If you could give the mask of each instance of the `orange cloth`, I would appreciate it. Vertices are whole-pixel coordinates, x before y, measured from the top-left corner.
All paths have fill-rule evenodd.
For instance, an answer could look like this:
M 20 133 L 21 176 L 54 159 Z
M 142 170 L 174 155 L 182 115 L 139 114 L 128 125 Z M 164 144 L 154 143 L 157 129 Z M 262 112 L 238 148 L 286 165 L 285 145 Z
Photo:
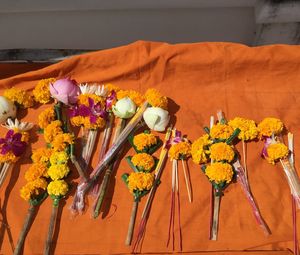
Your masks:
M 202 127 L 209 124 L 210 115 L 215 114 L 218 109 L 222 109 L 228 119 L 239 116 L 253 119 L 257 122 L 268 116 L 279 117 L 295 136 L 296 166 L 299 170 L 300 132 L 299 105 L 300 85 L 300 47 L 280 45 L 251 48 L 243 45 L 228 43 L 204 43 L 171 45 L 164 43 L 146 42 L 140 41 L 126 46 L 77 56 L 39 70 L 0 80 L 1 95 L 4 89 L 11 86 L 31 90 L 40 79 L 52 77 L 70 77 L 82 82 L 112 83 L 123 88 L 129 88 L 144 92 L 150 87 L 154 87 L 170 98 L 170 112 L 177 129 L 188 135 L 189 139 L 194 140 L 204 133 Z M 216 251 L 208 254 L 242 254 L 246 249 L 248 254 L 291 254 L 292 242 L 291 196 L 287 182 L 280 165 L 272 166 L 260 157 L 263 142 L 252 142 L 247 145 L 249 179 L 253 194 L 264 218 L 272 232 L 272 236 L 266 237 L 255 221 L 250 207 L 239 185 L 235 182 L 228 187 L 221 202 L 218 241 L 208 241 L 210 209 L 210 184 L 198 166 L 189 161 L 194 201 L 189 204 L 182 170 L 179 165 L 179 173 L 181 204 L 181 218 L 183 241 L 183 251 L 205 254 L 206 251 Z M 106 211 L 103 218 L 91 219 L 92 200 L 89 196 L 89 205 L 84 215 L 72 218 L 69 209 L 79 177 L 74 170 L 69 179 L 73 186 L 70 195 L 59 214 L 54 240 L 55 254 L 121 254 L 130 253 L 131 248 L 124 245 L 133 198 L 121 180 L 121 174 L 131 171 L 124 159 L 111 183 L 105 202 Z M 16 243 L 29 205 L 19 197 L 19 191 L 24 182 L 24 173 L 30 163 L 30 150 L 44 146 L 44 139 L 31 132 L 34 141 L 24 157 L 19 161 L 1 191 L 2 223 L 0 237 L 4 236 L 1 246 L 1 254 L 12 254 L 12 244 Z M 169 216 L 171 181 L 171 165 L 169 161 L 164 170 L 160 185 L 155 196 L 147 226 L 142 252 L 151 254 L 171 252 L 171 248 L 166 246 Z M 25 254 L 42 254 L 51 211 L 51 201 L 49 197 L 41 206 L 25 242 Z M 45 106 L 20 112 L 21 120 L 37 123 L 37 115 Z M 140 204 L 136 224 L 138 226 L 145 199 Z M 93 160 L 93 167 L 97 162 L 97 151 Z M 134 155 L 131 148 L 126 154 Z M 1 136 L 6 131 L 1 128 Z M 241 143 L 237 146 L 241 153 Z

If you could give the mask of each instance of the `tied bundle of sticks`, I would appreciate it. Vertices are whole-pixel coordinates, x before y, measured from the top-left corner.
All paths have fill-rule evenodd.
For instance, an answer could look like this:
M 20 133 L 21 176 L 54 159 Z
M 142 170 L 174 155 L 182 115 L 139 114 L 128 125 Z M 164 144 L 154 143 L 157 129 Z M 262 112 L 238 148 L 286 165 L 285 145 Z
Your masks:
M 149 194 L 143 211 L 142 214 L 140 222 L 138 226 L 138 230 L 136 238 L 134 242 L 132 251 L 134 254 L 137 250 L 144 236 L 147 222 L 150 212 L 151 207 L 155 194 L 157 188 L 160 182 L 160 180 L 168 152 L 168 148 L 167 144 L 168 144 L 171 137 L 172 131 L 172 127 L 169 127 L 166 132 L 165 139 L 162 150 L 161 151 L 158 163 L 155 170 L 155 177 L 154 182 Z
M 171 205 L 169 226 L 167 244 L 167 248 L 169 244 L 172 236 L 172 249 L 175 250 L 175 208 L 177 203 L 177 208 L 178 216 L 177 214 L 178 222 L 178 226 L 179 246 L 180 252 L 182 249 L 182 235 L 180 219 L 180 196 L 179 191 L 178 168 L 178 160 L 182 161 L 182 165 L 188 197 L 190 204 L 192 201 L 192 190 L 191 186 L 190 175 L 187 163 L 187 159 L 191 156 L 191 146 L 188 140 L 182 137 L 180 131 L 173 129 L 172 134 L 172 138 L 170 143 L 169 156 L 171 158 L 172 166 L 172 176 L 171 199 Z

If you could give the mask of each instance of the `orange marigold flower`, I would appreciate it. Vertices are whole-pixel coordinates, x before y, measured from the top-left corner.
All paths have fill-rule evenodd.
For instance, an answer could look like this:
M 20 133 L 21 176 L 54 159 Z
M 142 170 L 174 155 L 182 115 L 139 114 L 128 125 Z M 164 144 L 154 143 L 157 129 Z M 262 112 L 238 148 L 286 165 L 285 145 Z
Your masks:
M 153 89 L 148 89 L 145 94 L 146 99 L 150 105 L 154 107 L 158 107 L 162 108 L 166 110 L 168 109 L 168 101 L 167 97 L 161 95 L 158 91 L 158 90 L 151 88 Z

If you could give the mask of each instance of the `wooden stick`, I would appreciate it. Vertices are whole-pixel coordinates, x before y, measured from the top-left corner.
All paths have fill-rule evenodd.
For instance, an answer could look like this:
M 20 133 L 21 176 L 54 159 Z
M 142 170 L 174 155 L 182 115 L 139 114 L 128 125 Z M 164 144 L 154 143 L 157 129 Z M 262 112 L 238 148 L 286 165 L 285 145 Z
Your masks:
M 175 205 L 175 177 L 176 179 L 175 172 L 175 168 L 177 164 L 177 160 L 172 160 L 172 172 L 171 179 L 172 177 L 171 188 L 171 201 L 170 216 L 168 232 L 167 246 L 168 248 L 171 237 L 171 232 L 172 230 L 173 251 L 174 249 L 174 223 Z
M 74 154 L 71 154 L 70 157 L 71 161 L 75 167 L 77 171 L 80 176 L 84 181 L 88 181 L 88 178 L 87 178 L 85 173 L 79 163 Z
M 219 210 L 221 197 L 214 194 L 214 199 L 213 214 L 213 218 L 211 231 L 211 235 L 210 240 L 212 240 L 216 241 L 217 239 L 218 228 Z
M 10 163 L 4 163 L 0 174 L 0 188 L 1 188 L 7 176 L 8 172 L 8 171 L 10 168 L 12 164 Z
M 118 153 L 114 162 L 110 164 L 108 168 L 106 170 L 103 180 L 98 193 L 97 198 L 96 206 L 95 207 L 93 217 L 96 218 L 99 216 L 100 212 L 104 199 L 107 189 L 110 179 L 112 173 L 114 168 L 115 167 L 119 157 L 123 150 L 123 148 L 122 148 L 119 153 Z M 121 133 L 124 128 L 126 124 L 126 120 L 124 119 L 122 119 L 120 123 L 117 127 L 114 134 L 113 143 L 114 143 Z
M 244 140 L 242 140 L 243 159 L 244 171 L 247 182 L 248 182 L 248 178 L 247 167 L 247 162 L 246 157 L 247 151 L 246 144 Z
M 185 160 L 181 159 L 182 164 L 183 168 L 184 176 L 187 190 L 188 194 L 189 201 L 191 204 L 192 200 L 192 193 L 191 184 L 190 175 L 188 167 L 186 167 L 186 163 L 187 164 Z
M 52 239 L 55 227 L 56 220 L 58 211 L 59 203 L 58 201 L 58 204 L 52 206 L 52 212 L 51 214 L 49 226 L 46 240 L 45 244 L 44 253 L 42 254 L 46 255 L 49 255 L 50 253 L 52 241 Z
M 138 206 L 139 201 L 138 203 L 138 201 L 134 201 L 133 204 L 131 215 L 129 223 L 129 225 L 126 239 L 125 244 L 126 245 L 128 246 L 131 245 L 132 238 L 133 236 L 134 228 L 136 217 Z
M 14 251 L 14 255 L 18 255 L 22 254 L 22 250 L 24 243 L 26 237 L 29 230 L 29 228 L 33 220 L 35 213 L 37 209 L 37 206 L 30 205 L 30 206 L 27 213 L 22 229 L 20 233 L 18 241 L 16 245 L 16 247 Z

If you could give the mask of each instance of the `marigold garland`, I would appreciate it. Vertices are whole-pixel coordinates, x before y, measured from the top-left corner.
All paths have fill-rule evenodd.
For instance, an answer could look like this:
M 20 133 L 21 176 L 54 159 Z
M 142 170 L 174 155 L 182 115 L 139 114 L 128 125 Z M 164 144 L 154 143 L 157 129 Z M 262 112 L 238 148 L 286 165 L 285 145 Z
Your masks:
M 61 197 L 66 195 L 69 189 L 68 188 L 68 184 L 63 180 L 54 180 L 49 183 L 47 187 L 47 191 L 50 196 Z
M 155 162 L 154 158 L 150 155 L 146 153 L 137 153 L 139 154 L 135 154 L 131 159 L 131 161 L 135 167 L 136 166 L 140 171 L 149 171 L 154 167 L 155 163 Z
M 19 157 L 16 157 L 12 152 L 8 152 L 5 154 L 0 154 L 0 163 L 13 163 L 17 161 Z
M 51 165 L 64 164 L 66 164 L 68 162 L 69 158 L 68 154 L 64 151 L 55 151 L 57 152 L 53 152 L 50 157 L 50 161 Z
M 74 138 L 73 134 L 67 133 L 61 133 L 57 135 L 56 135 L 52 141 L 51 144 L 53 151 L 61 151 L 65 150 L 67 146 L 74 143 Z
M 89 106 L 89 99 L 93 99 L 94 103 L 95 104 L 96 104 L 100 103 L 102 107 L 104 107 L 105 101 L 106 100 L 102 97 L 95 94 L 80 94 L 78 97 L 78 104 L 83 104 L 81 105 Z
M 125 97 L 129 97 L 138 107 L 142 105 L 144 103 L 145 99 L 145 97 L 136 91 L 132 90 L 119 90 L 117 93 L 117 99 L 119 100 Z
M 191 153 L 193 161 L 197 164 L 203 164 L 207 162 L 208 162 L 208 157 L 209 151 L 207 147 L 211 144 L 212 144 L 212 142 L 209 138 L 209 134 L 205 134 L 193 142 L 191 148 Z
M 53 107 L 48 107 L 50 108 L 47 108 L 39 114 L 38 119 L 38 124 L 41 129 L 45 129 L 51 122 L 55 120 L 55 113 Z
M 44 132 L 44 138 L 47 143 L 52 143 L 52 142 L 58 135 L 63 134 L 63 132 L 61 128 L 62 126 L 62 122 L 58 120 L 54 120 L 56 121 L 52 121 L 49 125 L 45 127 Z
M 49 162 L 52 152 L 52 150 L 48 148 L 39 148 L 35 150 L 34 150 L 31 156 L 32 161 L 35 163 L 41 162 L 45 163 Z
M 158 90 L 151 88 L 153 89 L 148 89 L 145 94 L 146 99 L 151 106 L 155 107 L 159 107 L 166 110 L 168 109 L 168 101 L 167 97 L 161 95 Z
M 232 135 L 233 131 L 234 131 L 232 127 L 226 124 L 217 123 L 217 124 L 213 126 L 210 130 L 210 134 L 211 138 L 216 139 L 227 139 Z
M 209 180 L 214 182 L 217 184 L 219 184 L 223 182 L 230 183 L 233 177 L 233 170 L 231 165 L 227 163 L 223 163 L 217 162 L 216 163 L 212 163 L 212 164 L 207 166 L 205 170 L 205 173 Z
M 68 168 L 67 164 L 55 164 L 50 166 L 47 173 L 48 173 L 49 177 L 53 180 L 57 180 L 62 179 L 67 176 L 70 171 L 69 166 Z
M 137 150 L 141 151 L 154 145 L 158 143 L 156 136 L 152 134 L 143 133 L 136 135 L 135 135 L 133 139 L 133 143 Z
M 154 180 L 154 176 L 152 173 L 136 172 L 132 172 L 128 177 L 128 187 L 131 193 L 133 193 L 135 190 L 140 191 L 146 190 L 150 190 L 153 185 Z
M 47 171 L 47 167 L 45 163 L 39 162 L 35 163 L 33 163 L 28 169 L 25 173 L 25 180 L 28 182 L 34 181 L 40 177 L 48 177 Z
M 276 135 L 280 134 L 283 130 L 284 125 L 280 119 L 269 117 L 268 117 L 264 119 L 258 124 L 258 129 L 260 137 L 264 137 L 263 136 L 267 137 L 271 137 L 273 134 Z
M 175 159 L 175 160 L 182 159 L 186 159 L 191 156 L 191 145 L 189 142 L 185 141 L 181 141 L 181 142 L 175 144 L 171 146 L 171 147 L 169 150 L 169 155 L 172 160 Z
M 116 93 L 121 90 L 120 89 L 118 86 L 108 83 L 109 84 L 105 84 L 105 89 L 106 89 L 110 92 L 115 91 Z
M 234 158 L 235 154 L 233 148 L 227 144 L 222 142 L 218 143 L 216 143 L 210 146 L 210 158 L 214 161 L 224 161 L 231 162 Z
M 13 87 L 4 91 L 4 96 L 10 100 L 25 108 L 27 108 L 32 107 L 34 103 L 33 96 L 32 96 L 24 90 L 20 90 Z
M 51 96 L 50 92 L 49 87 L 50 84 L 55 82 L 57 80 L 54 78 L 50 78 L 46 79 L 43 79 L 38 82 L 33 91 L 34 100 L 42 104 L 46 104 L 50 102 L 51 100 Z
M 238 138 L 241 140 L 248 141 L 257 138 L 258 134 L 258 129 L 254 121 L 252 120 L 239 117 L 237 117 L 232 120 L 229 121 L 228 124 L 230 126 L 234 129 L 232 130 L 238 129 L 236 128 L 240 129 L 240 134 L 239 132 Z
M 267 158 L 266 158 L 269 163 L 273 164 L 280 159 L 282 159 L 288 156 L 289 152 L 289 150 L 287 146 L 285 144 L 281 143 L 272 143 L 274 144 L 270 144 L 267 148 Z
M 44 191 L 47 189 L 47 181 L 43 178 L 38 178 L 33 181 L 27 183 L 22 187 L 20 191 L 20 195 L 24 200 L 28 201 L 39 195 Z

